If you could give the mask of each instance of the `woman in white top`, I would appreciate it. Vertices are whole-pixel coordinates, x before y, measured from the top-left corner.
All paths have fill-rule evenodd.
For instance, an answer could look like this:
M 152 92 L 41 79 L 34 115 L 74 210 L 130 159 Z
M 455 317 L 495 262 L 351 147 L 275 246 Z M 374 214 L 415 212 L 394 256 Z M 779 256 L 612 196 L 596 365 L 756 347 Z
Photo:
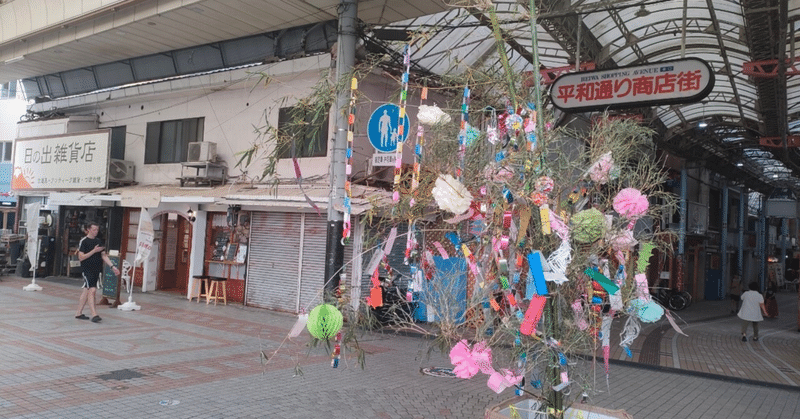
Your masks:
M 766 316 L 766 310 L 763 297 L 758 291 L 758 282 L 750 282 L 748 291 L 741 295 L 741 307 L 738 313 L 738 317 L 743 320 L 741 330 L 743 343 L 747 341 L 746 333 L 750 322 L 753 326 L 753 341 L 758 341 L 758 322 L 763 321 L 762 313 Z

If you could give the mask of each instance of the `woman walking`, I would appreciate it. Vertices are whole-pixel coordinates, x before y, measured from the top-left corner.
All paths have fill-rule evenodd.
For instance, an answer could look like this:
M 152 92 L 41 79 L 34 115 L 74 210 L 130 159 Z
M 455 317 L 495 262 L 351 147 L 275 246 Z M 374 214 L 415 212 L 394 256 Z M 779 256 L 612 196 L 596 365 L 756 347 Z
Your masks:
M 759 335 L 758 323 L 764 320 L 762 314 L 766 315 L 766 310 L 763 297 L 758 291 L 758 282 L 750 282 L 748 291 L 741 295 L 741 300 L 742 304 L 737 316 L 742 320 L 741 332 L 742 336 L 741 340 L 747 343 L 747 337 L 746 333 L 750 322 L 753 326 L 753 340 L 758 342 L 758 333 Z

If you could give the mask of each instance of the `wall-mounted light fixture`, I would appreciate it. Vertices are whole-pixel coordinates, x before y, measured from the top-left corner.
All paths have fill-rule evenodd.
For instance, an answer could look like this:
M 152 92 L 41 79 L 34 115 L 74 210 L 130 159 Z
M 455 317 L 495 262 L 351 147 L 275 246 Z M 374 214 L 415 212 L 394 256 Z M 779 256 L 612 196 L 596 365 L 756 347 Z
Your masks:
M 187 217 L 190 222 L 192 222 L 196 221 L 196 217 L 195 213 L 193 209 L 189 208 L 189 209 L 187 212 Z

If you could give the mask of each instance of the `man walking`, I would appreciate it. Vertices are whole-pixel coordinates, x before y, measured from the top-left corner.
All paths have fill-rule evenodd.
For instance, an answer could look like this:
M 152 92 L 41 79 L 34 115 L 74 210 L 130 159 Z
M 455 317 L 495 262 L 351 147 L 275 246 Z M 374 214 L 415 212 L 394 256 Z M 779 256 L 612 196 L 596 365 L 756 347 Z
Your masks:
M 81 239 L 78 248 L 78 258 L 81 264 L 82 274 L 84 280 L 83 289 L 79 302 L 79 306 L 75 318 L 80 319 L 90 319 L 82 313 L 82 312 L 88 300 L 90 310 L 92 315 L 91 322 L 99 322 L 102 320 L 96 311 L 95 302 L 95 295 L 99 278 L 103 270 L 103 263 L 111 267 L 115 275 L 119 275 L 120 271 L 109 258 L 102 244 L 101 240 L 96 237 L 99 231 L 99 225 L 95 222 L 89 222 L 86 227 L 86 236 Z

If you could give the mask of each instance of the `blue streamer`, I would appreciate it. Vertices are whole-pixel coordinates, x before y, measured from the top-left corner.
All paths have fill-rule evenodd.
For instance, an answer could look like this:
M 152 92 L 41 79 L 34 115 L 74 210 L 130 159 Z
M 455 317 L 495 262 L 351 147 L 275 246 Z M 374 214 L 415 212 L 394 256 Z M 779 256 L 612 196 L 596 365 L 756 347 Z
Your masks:
M 534 292 L 539 295 L 543 296 L 548 295 L 548 291 L 543 271 L 543 267 L 541 262 L 542 258 L 541 252 L 536 251 L 531 253 L 527 256 L 530 274 L 528 282 L 528 286 L 526 286 L 526 299 L 530 300 L 532 297 Z M 535 286 L 535 290 L 530 286 L 531 278 L 533 281 L 533 285 Z

